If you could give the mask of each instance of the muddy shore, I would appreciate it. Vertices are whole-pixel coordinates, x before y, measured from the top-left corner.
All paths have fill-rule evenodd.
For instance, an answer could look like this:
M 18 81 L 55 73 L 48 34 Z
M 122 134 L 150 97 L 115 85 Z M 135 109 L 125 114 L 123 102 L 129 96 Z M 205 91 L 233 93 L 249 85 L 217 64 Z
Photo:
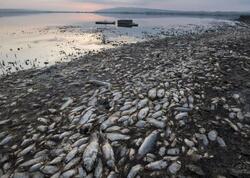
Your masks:
M 206 177 L 225 178 L 236 177 L 245 178 L 250 177 L 250 49 L 250 27 L 246 25 L 224 27 L 215 31 L 211 30 L 199 35 L 188 35 L 127 45 L 115 49 L 111 49 L 95 54 L 85 56 L 73 61 L 38 70 L 30 70 L 18 72 L 0 78 L 0 176 L 5 177 L 177 177 Z M 105 157 L 105 144 L 115 156 Z M 92 163 L 86 161 L 89 153 Z M 115 165 L 110 166 L 110 161 L 114 161 Z

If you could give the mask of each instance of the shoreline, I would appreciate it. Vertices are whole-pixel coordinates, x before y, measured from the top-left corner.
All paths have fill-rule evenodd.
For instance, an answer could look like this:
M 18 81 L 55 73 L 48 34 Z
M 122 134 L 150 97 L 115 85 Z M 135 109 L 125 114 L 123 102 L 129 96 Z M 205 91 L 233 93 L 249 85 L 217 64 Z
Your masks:
M 83 171 L 90 176 L 96 173 L 97 169 L 103 169 L 101 178 L 114 174 L 118 177 L 125 177 L 138 174 L 142 177 L 182 176 L 203 177 L 246 177 L 250 176 L 249 154 L 250 144 L 249 140 L 250 132 L 250 36 L 249 26 L 237 26 L 223 28 L 217 31 L 210 31 L 203 34 L 166 38 L 126 45 L 113 49 L 108 49 L 96 54 L 85 56 L 67 63 L 58 64 L 44 69 L 22 71 L 0 78 L 0 176 L 34 176 L 49 177 L 54 175 L 73 177 L 80 177 Z M 113 150 L 116 168 L 108 166 L 102 150 L 106 140 Z M 94 164 L 87 165 L 85 158 L 87 151 L 94 139 L 97 144 L 93 149 L 97 149 L 98 154 L 92 158 Z M 149 139 L 153 147 L 140 153 L 147 137 L 156 133 L 155 139 Z M 57 164 L 50 164 L 52 159 L 63 157 Z M 73 163 L 69 170 L 65 168 L 69 163 Z M 33 160 L 32 164 L 27 164 L 29 160 Z M 68 162 L 64 159 L 72 157 Z

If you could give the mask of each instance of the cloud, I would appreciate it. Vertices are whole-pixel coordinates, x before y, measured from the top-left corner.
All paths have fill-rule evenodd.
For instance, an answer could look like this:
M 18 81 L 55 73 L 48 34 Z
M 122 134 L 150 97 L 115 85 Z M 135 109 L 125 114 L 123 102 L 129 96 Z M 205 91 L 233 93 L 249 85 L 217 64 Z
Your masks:
M 250 11 L 250 0 L 0 0 L 0 8 L 26 8 L 33 9 L 68 10 L 82 10 L 89 11 L 103 8 L 116 7 L 126 6 L 133 7 L 143 7 L 163 9 L 182 10 L 211 10 L 209 11 L 218 10 L 235 10 L 239 11 L 241 10 L 246 11 Z

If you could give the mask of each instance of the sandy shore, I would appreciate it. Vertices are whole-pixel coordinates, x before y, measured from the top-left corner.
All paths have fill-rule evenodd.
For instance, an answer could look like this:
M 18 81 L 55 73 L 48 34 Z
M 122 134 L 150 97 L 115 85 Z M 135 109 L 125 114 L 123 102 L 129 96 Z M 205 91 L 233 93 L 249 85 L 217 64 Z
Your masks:
M 219 178 L 227 177 L 250 177 L 250 171 L 250 33 L 250 29 L 247 25 L 246 26 L 224 27 L 216 31 L 211 31 L 198 35 L 187 35 L 129 45 L 82 57 L 69 63 L 65 63 L 39 70 L 29 70 L 16 73 L 0 78 L 0 176 L 7 177 L 105 177 L 211 177 Z M 108 164 L 113 161 L 114 165 Z M 87 158 L 91 159 L 90 163 Z

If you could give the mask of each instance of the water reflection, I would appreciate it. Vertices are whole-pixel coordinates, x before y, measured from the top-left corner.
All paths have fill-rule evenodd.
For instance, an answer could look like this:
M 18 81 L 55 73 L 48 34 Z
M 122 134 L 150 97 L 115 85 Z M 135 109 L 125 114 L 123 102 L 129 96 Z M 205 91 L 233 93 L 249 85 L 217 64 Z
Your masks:
M 149 38 L 162 37 L 194 31 L 198 31 L 205 30 L 214 26 L 214 23 L 233 23 L 226 20 L 218 20 L 205 18 L 177 17 L 170 17 L 142 16 L 134 15 L 129 18 L 133 19 L 140 26 L 136 28 L 119 28 L 113 25 L 96 25 L 94 21 L 102 21 L 106 20 L 111 21 L 115 21 L 121 17 L 109 16 L 103 16 L 95 14 L 33 14 L 35 15 L 19 16 L 1 17 L 0 20 L 1 27 L 0 32 L 0 74 L 5 74 L 19 70 L 27 69 L 35 67 L 42 67 L 55 64 L 55 63 L 68 61 L 90 52 L 97 52 L 104 49 L 111 48 L 127 43 L 133 43 L 144 40 Z

